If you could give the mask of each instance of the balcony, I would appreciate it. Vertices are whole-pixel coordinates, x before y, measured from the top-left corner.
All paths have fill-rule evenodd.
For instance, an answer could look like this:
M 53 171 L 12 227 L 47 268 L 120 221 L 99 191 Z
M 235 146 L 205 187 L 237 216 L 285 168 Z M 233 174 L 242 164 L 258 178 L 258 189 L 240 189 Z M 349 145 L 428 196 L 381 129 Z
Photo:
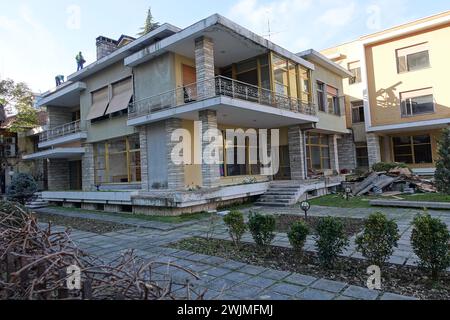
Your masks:
M 59 126 L 55 127 L 43 132 L 39 136 L 39 148 L 45 148 L 57 145 L 59 145 L 81 140 L 87 138 L 87 133 L 82 129 L 81 120 L 76 121 Z
M 128 112 L 129 120 L 128 125 L 138 125 L 176 116 L 182 118 L 185 114 L 187 119 L 192 119 L 192 112 L 204 109 L 216 109 L 222 111 L 229 107 L 228 116 L 236 111 L 241 110 L 241 118 L 247 116 L 260 121 L 266 121 L 265 125 L 273 125 L 269 119 L 264 119 L 263 114 L 277 118 L 284 118 L 287 125 L 310 122 L 318 122 L 315 105 L 297 99 L 249 84 L 221 76 L 214 78 L 175 89 L 164 93 L 140 100 L 130 104 Z M 275 121 L 277 125 L 281 125 L 283 121 Z M 294 121 L 286 120 L 289 118 Z

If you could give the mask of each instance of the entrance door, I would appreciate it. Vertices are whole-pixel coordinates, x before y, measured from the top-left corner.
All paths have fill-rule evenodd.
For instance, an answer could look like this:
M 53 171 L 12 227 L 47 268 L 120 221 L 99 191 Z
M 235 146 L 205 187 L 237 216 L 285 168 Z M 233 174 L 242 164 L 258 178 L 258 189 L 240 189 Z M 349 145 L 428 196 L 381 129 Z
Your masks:
M 274 180 L 290 180 L 291 178 L 290 162 L 289 151 L 289 146 L 287 145 L 285 146 L 281 146 L 279 147 L 280 153 L 280 165 L 279 172 L 274 176 Z
M 184 101 L 186 103 L 192 102 L 197 100 L 196 69 L 193 67 L 182 64 L 184 65 L 182 66 L 183 78 Z
M 80 190 L 82 189 L 82 185 L 81 160 L 77 160 L 79 161 L 73 161 L 69 162 L 70 182 L 70 189 L 73 190 Z

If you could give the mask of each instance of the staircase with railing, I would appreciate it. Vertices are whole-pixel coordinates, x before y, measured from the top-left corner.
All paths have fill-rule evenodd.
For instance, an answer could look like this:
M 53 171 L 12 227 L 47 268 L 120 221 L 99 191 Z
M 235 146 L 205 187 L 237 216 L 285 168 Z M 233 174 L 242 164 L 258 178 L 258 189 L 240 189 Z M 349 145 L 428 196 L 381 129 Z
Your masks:
M 187 104 L 221 96 L 248 101 L 280 109 L 311 116 L 316 116 L 316 109 L 314 105 L 295 98 L 256 86 L 225 77 L 221 76 L 188 85 L 137 101 L 131 104 L 128 111 L 129 119 L 133 119 Z

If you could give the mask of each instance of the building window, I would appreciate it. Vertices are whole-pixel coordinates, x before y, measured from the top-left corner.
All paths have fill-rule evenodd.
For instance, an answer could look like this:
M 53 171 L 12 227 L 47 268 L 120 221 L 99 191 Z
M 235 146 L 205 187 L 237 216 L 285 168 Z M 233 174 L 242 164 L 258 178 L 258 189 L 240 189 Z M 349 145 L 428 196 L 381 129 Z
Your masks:
M 433 163 L 431 139 L 430 135 L 418 135 L 416 136 L 407 136 L 393 137 L 393 149 L 395 161 L 397 162 L 409 164 L 429 164 Z
M 361 69 L 360 63 L 359 61 L 357 62 L 349 63 L 348 66 L 349 71 L 353 74 L 353 76 L 349 78 L 349 83 L 350 85 L 357 84 L 362 82 Z
M 108 184 L 133 183 L 141 182 L 141 173 L 140 148 L 139 135 L 136 134 L 131 136 L 94 144 L 95 180 L 97 185 Z
M 325 97 L 325 84 L 321 82 L 317 82 L 317 99 L 318 107 L 319 111 L 326 112 Z
M 430 67 L 429 50 L 428 43 L 425 43 L 417 45 L 397 50 L 397 57 L 398 73 L 403 73 L 407 72 L 414 71 Z
M 327 99 L 328 113 L 340 116 L 340 106 L 338 94 L 338 90 L 336 88 L 329 86 L 327 86 Z
M 330 157 L 329 140 L 327 135 L 316 133 L 308 133 L 306 139 L 306 151 L 307 165 L 309 170 L 316 171 L 321 171 L 326 170 L 331 168 L 330 161 Z
M 368 149 L 366 144 L 357 144 L 356 147 L 356 155 L 357 167 L 360 168 L 368 168 L 369 166 Z
M 281 94 L 287 96 L 289 91 L 288 78 L 287 60 L 276 55 L 273 55 L 274 85 L 276 94 Z
M 352 112 L 352 123 L 361 123 L 365 122 L 364 106 L 364 102 L 362 101 L 353 101 L 355 102 L 351 102 Z
M 300 97 L 302 101 L 302 102 L 309 103 L 311 102 L 311 89 L 310 74 L 310 70 L 303 67 L 299 66 L 300 90 L 301 90 Z
M 402 117 L 407 117 L 430 113 L 434 113 L 434 98 L 432 88 L 427 89 L 419 90 L 409 92 L 405 92 L 400 94 L 401 102 L 401 109 Z

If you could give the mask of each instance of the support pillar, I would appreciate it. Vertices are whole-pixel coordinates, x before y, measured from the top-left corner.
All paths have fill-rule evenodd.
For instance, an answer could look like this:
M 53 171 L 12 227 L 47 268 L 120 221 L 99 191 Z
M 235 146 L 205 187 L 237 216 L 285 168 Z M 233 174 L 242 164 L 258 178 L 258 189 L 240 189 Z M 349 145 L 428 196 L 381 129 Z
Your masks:
M 165 121 L 166 131 L 166 139 L 167 147 L 166 151 L 167 153 L 166 157 L 167 163 L 167 185 L 168 189 L 175 190 L 180 190 L 185 188 L 185 169 L 184 165 L 176 165 L 172 160 L 172 151 L 178 142 L 176 140 L 175 142 L 171 141 L 171 137 L 173 132 L 178 129 L 182 128 L 182 120 L 175 118 L 171 118 Z
M 93 144 L 85 144 L 85 153 L 82 158 L 82 187 L 83 191 L 96 191 L 95 180 L 95 172 L 94 153 L 94 149 Z
M 215 82 L 214 77 L 215 77 L 214 54 L 214 44 L 212 39 L 205 37 L 200 37 L 195 40 L 195 62 L 196 66 L 197 88 L 198 100 L 202 100 L 206 99 L 215 95 Z
M 209 164 L 205 163 L 205 159 L 203 159 L 201 169 L 202 167 L 202 184 L 204 188 L 213 188 L 219 186 L 220 180 L 220 168 L 219 164 Z M 217 123 L 217 115 L 216 111 L 210 110 L 207 110 L 199 112 L 199 117 L 202 124 L 202 137 L 204 138 L 206 133 L 210 130 L 210 132 L 216 132 L 218 128 Z M 210 142 L 202 138 L 202 152 L 210 143 Z
M 305 145 L 305 138 L 303 132 L 299 126 L 294 126 L 289 128 L 288 132 L 289 152 L 290 162 L 291 176 L 291 180 L 303 180 L 307 178 L 306 168 Z
M 373 133 L 367 133 L 366 138 L 367 136 L 367 145 L 368 151 L 369 165 L 370 169 L 374 164 L 381 162 L 381 153 L 380 140 L 379 136 Z

